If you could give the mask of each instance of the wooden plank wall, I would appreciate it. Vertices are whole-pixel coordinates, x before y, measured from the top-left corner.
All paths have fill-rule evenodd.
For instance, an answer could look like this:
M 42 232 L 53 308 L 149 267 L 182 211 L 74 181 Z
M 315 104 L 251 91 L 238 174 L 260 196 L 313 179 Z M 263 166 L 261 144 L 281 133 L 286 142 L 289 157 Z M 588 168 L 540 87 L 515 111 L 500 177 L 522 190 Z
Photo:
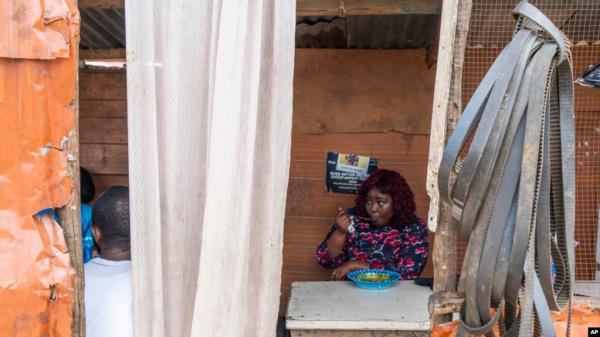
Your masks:
M 288 190 L 284 238 L 284 253 L 280 315 L 285 313 L 291 282 L 298 281 L 327 280 L 331 272 L 319 266 L 314 259 L 316 248 L 332 225 L 338 206 L 348 207 L 353 204 L 354 196 L 328 193 L 325 187 L 325 158 L 328 151 L 351 153 L 373 156 L 379 160 L 379 167 L 397 170 L 406 177 L 415 194 L 419 216 L 426 218 L 428 207 L 425 185 L 435 68 L 427 68 L 424 50 L 387 50 L 297 49 L 294 85 L 294 111 L 290 176 Z M 432 272 L 430 264 L 424 274 L 431 276 Z
M 81 70 L 79 74 L 80 121 L 80 155 L 81 165 L 91 172 L 96 186 L 96 197 L 109 186 L 120 185 L 128 185 L 127 127 L 126 96 L 126 75 L 124 70 L 105 70 L 101 71 L 89 70 Z

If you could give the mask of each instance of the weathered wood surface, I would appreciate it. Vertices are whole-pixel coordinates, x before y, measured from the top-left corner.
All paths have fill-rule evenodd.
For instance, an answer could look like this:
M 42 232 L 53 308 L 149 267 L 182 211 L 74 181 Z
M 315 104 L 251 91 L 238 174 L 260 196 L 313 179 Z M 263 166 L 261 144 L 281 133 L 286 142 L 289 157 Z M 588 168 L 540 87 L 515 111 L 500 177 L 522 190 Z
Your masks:
M 125 0 L 78 0 L 78 7 L 81 8 L 116 8 L 123 9 L 124 7 Z
M 429 143 L 429 139 L 428 135 L 419 135 L 413 136 L 396 133 L 382 133 L 365 133 L 361 134 L 345 133 L 340 133 L 319 135 L 293 134 L 292 151 L 291 155 L 293 160 L 325 160 L 327 151 L 371 155 L 383 162 L 414 163 L 421 162 L 427 164 L 427 154 Z M 302 118 L 300 114 L 297 118 Z
M 113 175 L 95 174 L 93 178 L 97 193 L 97 197 L 102 191 L 105 191 L 108 187 L 115 186 L 128 186 L 129 182 L 128 175 Z
M 297 16 L 333 16 L 356 15 L 377 15 L 400 14 L 439 14 L 441 10 L 441 0 L 341 0 L 297 0 Z
M 69 253 L 70 265 L 75 269 L 73 313 L 71 327 L 73 337 L 85 337 L 84 277 L 82 242 L 82 232 L 80 206 L 79 152 L 78 125 L 77 121 L 78 111 L 77 100 L 73 104 L 73 109 L 75 116 L 75 127 L 67 134 L 63 149 L 67 154 L 68 161 L 66 169 L 72 181 L 72 188 L 69 202 L 64 206 L 59 209 L 58 213 L 65 240 Z
M 108 100 L 80 99 L 80 118 L 94 117 L 99 118 L 127 118 L 127 113 L 126 100 Z
M 393 14 L 439 14 L 441 9 L 441 0 L 410 0 L 406 1 L 392 0 L 343 0 L 346 15 L 370 15 Z M 312 16 L 339 15 L 340 0 L 297 0 L 297 15 L 302 16 Z M 124 8 L 124 0 L 79 0 L 79 8 Z
M 126 52 L 125 48 L 112 48 L 110 49 L 86 49 L 80 50 L 80 60 L 106 59 L 116 59 L 125 60 L 126 56 Z
M 427 189 L 431 200 L 428 219 L 431 230 L 436 232 L 437 239 L 433 247 L 434 283 L 434 293 L 455 291 L 456 285 L 457 251 L 457 229 L 454 221 L 450 215 L 449 205 L 441 204 L 437 182 L 439 165 L 441 161 L 444 145 L 459 117 L 462 110 L 462 104 L 461 99 L 464 56 L 471 12 L 472 0 L 453 0 L 444 2 L 442 15 L 438 64 L 438 69 L 434 99 L 428 169 Z M 441 323 L 452 320 L 452 315 L 433 313 L 431 319 L 432 328 Z
M 458 17 L 458 4 L 459 0 L 444 1 L 443 10 L 440 26 L 440 37 L 438 49 L 437 65 L 435 81 L 436 84 L 433 99 L 433 104 L 430 131 L 430 138 L 428 155 L 427 180 L 426 190 L 431 200 L 431 205 L 429 209 L 428 222 L 429 229 L 435 232 L 438 222 L 439 206 L 438 171 L 447 135 L 447 118 L 451 84 L 453 71 L 452 70 L 455 42 L 456 28 Z
M 80 139 L 80 164 L 91 172 L 96 186 L 96 197 L 108 187 L 118 185 L 128 185 L 127 124 L 126 89 L 125 71 L 114 71 L 82 70 L 80 74 L 80 116 L 79 121 Z
M 82 117 L 80 120 L 80 129 L 86 131 L 80 135 L 80 142 L 83 144 L 127 144 L 127 120 L 124 118 L 94 118 Z
M 427 66 L 426 51 L 421 49 L 409 50 L 312 49 L 297 49 L 296 56 L 294 98 L 294 114 L 303 118 L 294 118 L 293 132 L 305 134 L 345 133 L 376 133 L 393 131 L 407 135 L 429 135 L 431 108 L 434 84 L 434 69 Z
M 429 297 L 428 306 L 429 313 L 433 316 L 451 314 L 460 312 L 461 306 L 463 305 L 464 299 L 463 297 L 455 293 L 434 293 Z
M 434 293 L 443 292 L 454 292 L 456 288 L 458 237 L 455 222 L 451 216 L 451 209 L 446 205 L 440 205 L 441 212 L 439 218 L 440 222 L 435 233 L 437 239 L 432 246 L 433 248 L 431 257 L 432 259 L 434 279 L 434 285 L 433 287 Z M 451 315 L 432 315 L 432 327 L 445 322 L 453 320 Z
M 81 100 L 99 100 L 114 101 L 116 100 L 123 101 L 127 99 L 126 88 L 126 76 L 125 71 L 99 71 L 85 70 L 80 72 L 80 80 L 79 95 Z
M 128 166 L 127 145 L 121 144 L 82 144 L 80 156 L 81 158 L 81 165 L 94 174 L 106 174 L 121 175 L 128 174 Z

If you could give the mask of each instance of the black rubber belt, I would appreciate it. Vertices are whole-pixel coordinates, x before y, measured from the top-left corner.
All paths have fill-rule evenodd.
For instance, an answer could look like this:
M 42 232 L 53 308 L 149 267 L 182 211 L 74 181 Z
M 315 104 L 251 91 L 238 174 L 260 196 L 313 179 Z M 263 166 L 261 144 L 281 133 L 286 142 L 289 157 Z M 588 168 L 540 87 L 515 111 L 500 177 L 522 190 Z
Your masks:
M 459 284 L 459 291 L 466 295 L 461 314 L 461 328 L 458 335 L 495 335 L 492 329 L 497 323 L 502 336 L 555 336 L 550 311 L 564 308 L 570 302 L 574 277 L 573 246 L 575 203 L 573 84 L 569 41 L 537 8 L 524 1 L 516 5 L 517 26 L 514 38 L 502 51 L 472 96 L 447 143 L 439 169 L 438 184 L 442 200 L 452 206 L 452 215 L 458 223 L 461 239 L 469 241 Z M 552 284 L 552 261 L 557 269 L 556 281 Z M 456 174 L 456 180 L 451 180 L 451 174 Z

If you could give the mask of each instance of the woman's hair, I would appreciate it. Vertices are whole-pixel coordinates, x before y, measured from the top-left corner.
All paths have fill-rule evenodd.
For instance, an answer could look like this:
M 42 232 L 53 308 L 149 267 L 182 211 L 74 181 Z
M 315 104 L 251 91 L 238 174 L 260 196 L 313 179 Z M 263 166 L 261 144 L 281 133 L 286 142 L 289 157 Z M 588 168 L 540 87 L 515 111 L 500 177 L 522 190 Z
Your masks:
M 90 173 L 84 168 L 80 166 L 80 191 L 81 203 L 87 204 L 91 202 L 94 198 L 95 194 L 95 186 Z
M 394 214 L 392 221 L 392 225 L 401 226 L 414 221 L 416 208 L 413 192 L 404 178 L 398 172 L 384 169 L 379 169 L 371 174 L 361 185 L 358 192 L 358 195 L 355 200 L 355 206 L 354 210 L 357 215 L 361 216 L 368 217 L 365 206 L 368 192 L 375 186 L 381 193 L 388 194 L 393 198 Z

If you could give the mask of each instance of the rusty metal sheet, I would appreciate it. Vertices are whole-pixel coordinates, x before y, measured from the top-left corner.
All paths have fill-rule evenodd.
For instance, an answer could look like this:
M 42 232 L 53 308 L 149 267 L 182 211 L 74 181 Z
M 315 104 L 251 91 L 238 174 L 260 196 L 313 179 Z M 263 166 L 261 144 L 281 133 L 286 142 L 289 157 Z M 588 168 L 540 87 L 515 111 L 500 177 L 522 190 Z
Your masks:
M 4 336 L 25 337 L 71 337 L 71 322 L 73 303 L 73 291 L 74 269 L 69 266 L 69 257 L 61 228 L 53 220 L 51 215 L 36 217 L 20 217 L 14 212 L 1 210 L 0 217 L 0 329 Z
M 2 0 L 0 4 L 0 57 L 36 59 L 45 59 L 66 58 L 70 56 L 71 31 L 72 19 L 79 20 L 76 7 L 72 5 L 70 0 Z
M 76 7 L 70 1 L 10 0 L 0 3 L 0 55 L 12 58 L 0 57 L 0 151 L 0 330 L 2 336 L 53 337 L 70 337 L 74 295 L 74 271 L 69 262 L 69 255 L 62 230 L 50 215 L 35 215 L 42 209 L 61 207 L 68 202 L 73 185 L 67 171 L 68 154 L 62 150 L 62 142 L 75 126 L 75 110 L 77 67 L 77 45 L 79 30 L 79 18 Z M 66 5 L 68 17 L 48 23 L 40 30 L 40 22 L 36 22 L 33 33 L 25 33 L 24 22 L 31 22 L 45 3 L 45 18 L 62 17 Z M 23 17 L 15 18 L 15 10 L 20 13 Z M 23 8 L 34 8 L 25 12 Z M 60 39 L 52 34 L 59 33 Z

